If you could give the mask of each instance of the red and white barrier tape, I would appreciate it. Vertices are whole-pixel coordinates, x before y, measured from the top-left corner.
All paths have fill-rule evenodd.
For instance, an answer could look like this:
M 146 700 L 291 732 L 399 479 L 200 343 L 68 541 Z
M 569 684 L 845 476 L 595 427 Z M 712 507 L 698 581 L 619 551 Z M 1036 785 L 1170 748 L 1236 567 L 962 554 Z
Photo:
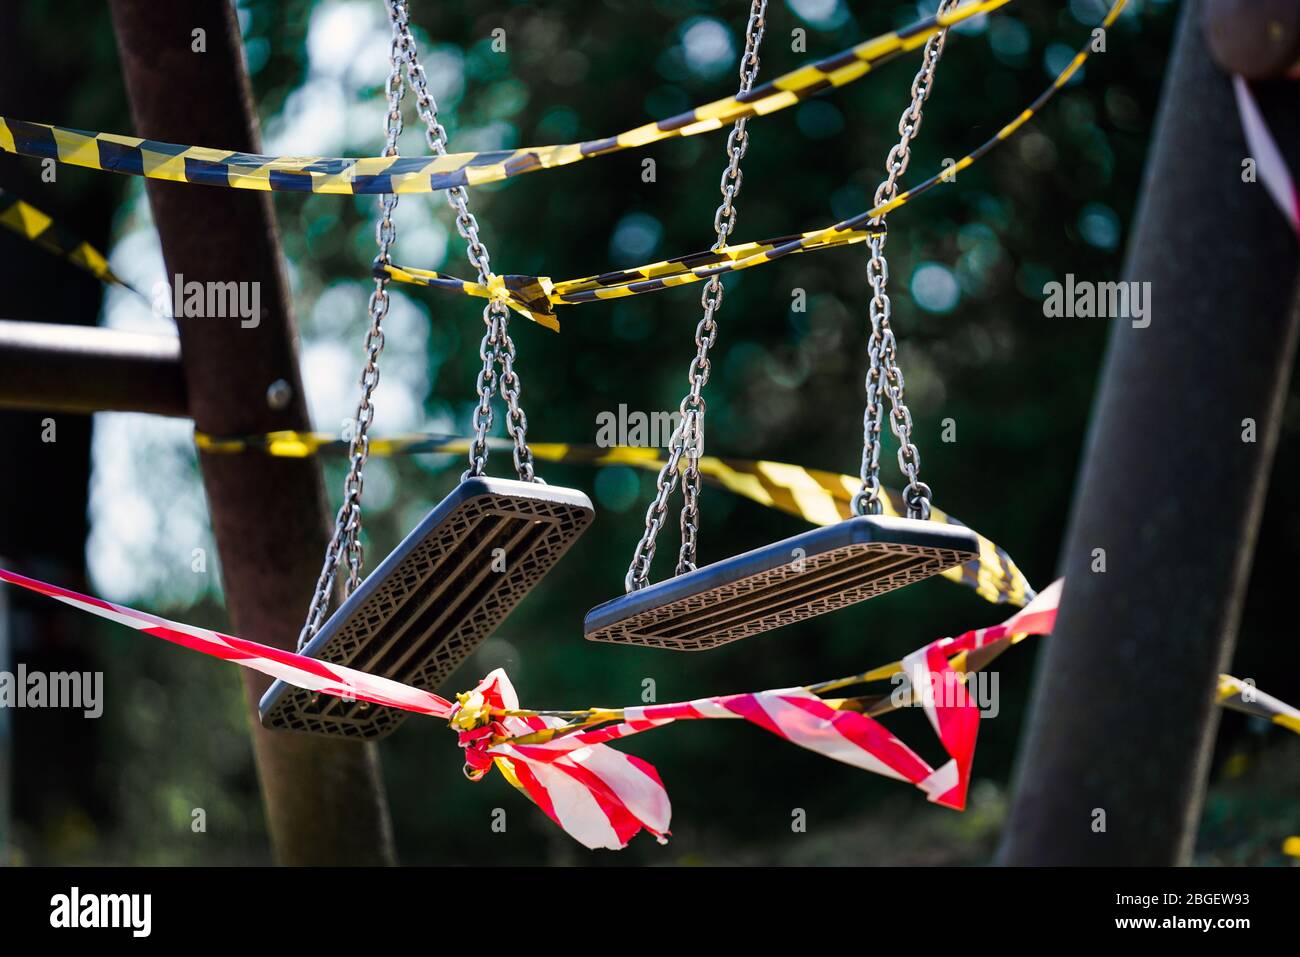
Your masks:
M 196 651 L 238 664 L 302 688 L 351 700 L 361 700 L 442 718 L 451 714 L 452 704 L 441 697 L 391 680 L 210 630 L 172 621 L 0 569 L 1 580 L 47 596 L 79 609 Z
M 913 686 L 929 681 L 951 693 L 921 698 L 950 760 L 936 771 L 871 716 L 837 708 L 805 688 L 791 688 L 624 709 L 618 723 L 557 736 L 541 744 L 509 740 L 566 724 L 558 718 L 498 714 L 519 710 L 517 695 L 503 671 L 494 671 L 468 696 L 485 721 L 460 732 L 468 767 L 478 775 L 495 765 L 561 827 L 588 847 L 622 848 L 642 828 L 661 840 L 668 831 L 671 804 L 656 770 L 650 764 L 609 747 L 607 742 L 685 719 L 741 718 L 800 746 L 862 769 L 918 785 L 934 802 L 958 809 L 964 806 L 980 713 L 950 666 L 948 656 L 1020 633 L 1046 633 L 1054 620 L 1061 587 L 1058 582 L 1003 624 L 928 644 L 905 661 Z M 466 718 L 464 706 L 398 682 L 202 628 L 168 620 L 0 569 L 0 579 L 151 635 L 320 693 L 367 701 L 445 719 Z
M 0 569 L 0 579 L 142 632 L 317 692 L 398 708 L 447 720 L 458 731 L 469 777 L 476 780 L 494 766 L 571 836 L 589 848 L 622 848 L 643 829 L 662 842 L 669 832 L 671 807 L 665 787 L 653 765 L 608 746 L 610 742 L 685 719 L 744 719 L 794 744 L 851 766 L 917 785 L 932 802 L 959 810 L 964 809 L 980 719 L 979 709 L 953 663 L 957 655 L 1025 636 L 1051 633 L 1063 585 L 1058 580 L 1004 623 L 928 643 L 901 662 L 906 680 L 895 691 L 904 701 L 919 700 L 949 758 L 936 770 L 873 717 L 800 687 L 704 698 L 686 702 L 591 712 L 591 726 L 574 729 L 564 717 L 521 711 L 515 690 L 502 670 L 493 671 L 454 705 L 437 695 L 379 677 L 224 634 L 167 620 Z

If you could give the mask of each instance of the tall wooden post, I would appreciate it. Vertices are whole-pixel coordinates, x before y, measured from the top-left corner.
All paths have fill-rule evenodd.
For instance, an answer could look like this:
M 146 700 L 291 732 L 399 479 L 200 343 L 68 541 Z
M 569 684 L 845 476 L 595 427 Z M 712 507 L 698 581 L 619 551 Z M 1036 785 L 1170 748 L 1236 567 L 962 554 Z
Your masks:
M 256 324 L 235 318 L 179 318 L 178 326 L 189 410 L 197 429 L 220 436 L 310 427 L 296 356 L 296 332 L 269 195 L 150 180 L 148 192 L 170 279 L 182 274 L 185 281 L 258 283 L 262 309 Z M 319 467 L 316 461 L 201 455 L 200 462 L 221 564 L 233 631 L 244 637 L 284 648 L 294 647 L 327 540 L 328 517 Z M 229 3 L 206 0 L 114 0 L 110 3 L 137 134 L 159 140 L 258 152 L 260 140 L 235 12 Z M 256 719 L 256 702 L 269 681 L 246 671 L 245 685 L 268 824 L 277 859 L 285 864 L 391 863 L 394 855 L 390 821 L 374 746 L 262 730 Z M 289 387 L 287 403 L 268 402 L 268 388 L 280 380 Z

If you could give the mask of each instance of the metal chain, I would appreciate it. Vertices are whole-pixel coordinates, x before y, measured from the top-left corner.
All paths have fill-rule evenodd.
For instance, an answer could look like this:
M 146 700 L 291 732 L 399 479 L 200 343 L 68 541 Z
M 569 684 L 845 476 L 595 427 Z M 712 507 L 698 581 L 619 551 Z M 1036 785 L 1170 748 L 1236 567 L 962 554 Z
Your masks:
M 349 468 L 344 483 L 343 502 L 336 516 L 334 527 L 305 621 L 298 639 L 298 650 L 302 649 L 320 629 L 333 592 L 340 562 L 346 561 L 348 573 L 344 588 L 346 598 L 359 584 L 364 563 L 364 551 L 359 539 L 362 523 L 361 499 L 364 482 L 364 470 L 369 454 L 368 432 L 375 415 L 371 399 L 379 381 L 378 362 L 384 346 L 383 322 L 389 309 L 388 277 L 377 277 L 368 304 L 370 323 L 365 340 L 366 361 L 360 378 L 361 392 L 349 445 Z M 401 74 L 401 40 L 395 28 L 390 48 L 390 72 L 385 86 L 388 108 L 385 123 L 385 156 L 398 156 L 398 140 L 403 128 L 401 104 L 405 91 Z M 384 194 L 380 200 L 380 216 L 376 226 L 377 255 L 374 261 L 375 266 L 387 265 L 396 230 L 392 217 L 398 202 L 397 194 Z
M 656 495 L 646 512 L 646 525 L 625 578 L 625 589 L 630 592 L 646 586 L 659 532 L 667 509 L 667 502 L 679 480 L 678 468 L 684 455 L 688 464 L 681 475 L 683 505 L 680 518 L 681 540 L 676 575 L 694 570 L 698 535 L 700 478 L 699 462 L 703 449 L 703 423 L 706 405 L 701 393 L 710 375 L 709 350 L 716 340 L 717 328 L 715 317 L 724 295 L 720 279 L 716 275 L 706 283 L 701 296 L 703 315 L 695 330 L 696 355 L 692 358 L 688 371 L 689 391 L 679 404 L 680 422 L 670 438 L 668 459 L 657 476 Z M 715 251 L 724 248 L 736 224 L 737 211 L 734 202 L 743 184 L 740 163 L 748 148 L 747 118 L 736 120 L 726 142 L 728 161 L 719 186 L 724 200 L 714 214 Z M 766 0 L 752 0 L 745 36 L 745 49 L 739 67 L 739 96 L 751 91 L 760 66 L 758 54 L 765 28 Z
M 869 347 L 869 370 L 865 380 L 866 402 L 863 421 L 864 445 L 860 474 L 862 485 L 852 502 L 855 515 L 878 514 L 882 511 L 880 478 L 880 436 L 883 414 L 882 387 L 890 403 L 890 428 L 899 440 L 898 462 L 908 481 L 903 493 L 909 519 L 929 519 L 932 494 L 930 487 L 919 480 L 920 454 L 911 438 L 912 418 L 906 403 L 904 379 L 897 358 L 897 342 L 890 322 L 892 310 L 887 288 L 889 273 L 884 251 L 886 235 L 871 239 L 868 278 L 872 291 L 869 310 L 872 329 Z M 891 147 L 886 160 L 887 178 L 876 188 L 874 206 L 893 200 L 898 192 L 898 180 L 910 163 L 910 144 L 921 127 L 923 106 L 930 94 L 948 31 L 945 27 L 931 36 L 924 46 L 922 65 L 911 85 L 911 102 L 901 115 L 898 126 L 900 141 Z M 950 12 L 961 0 L 941 0 L 938 13 Z M 884 215 L 873 219 L 873 224 L 884 225 Z
M 527 444 L 527 418 L 519 402 L 522 383 L 514 367 L 516 357 L 515 346 L 509 334 L 509 310 L 501 301 L 494 299 L 483 310 L 485 333 L 480 345 L 480 357 L 483 363 L 476 380 L 478 403 L 473 415 L 474 436 L 469 453 L 469 467 L 462 478 L 484 474 L 488 455 L 487 436 L 493 422 L 491 399 L 493 391 L 499 392 L 507 407 L 507 429 L 514 442 L 513 456 L 517 475 L 522 481 L 542 481 L 535 476 L 533 456 Z M 431 151 L 440 156 L 448 152 L 446 128 L 439 121 L 437 104 L 429 91 L 425 71 L 419 60 L 416 42 L 410 30 L 408 0 L 387 0 L 389 16 L 399 40 L 408 80 L 416 100 L 418 114 L 425 125 L 426 141 Z M 445 191 L 448 203 L 454 212 L 458 232 L 465 241 L 468 261 L 477 270 L 479 282 L 486 285 L 492 275 L 489 252 L 479 236 L 479 224 L 468 208 L 468 191 L 461 185 Z
M 365 341 L 366 361 L 361 378 L 362 390 L 349 447 L 349 469 L 344 484 L 344 496 L 297 646 L 301 650 L 322 626 L 341 562 L 347 561 L 348 574 L 344 590 L 346 598 L 360 583 L 365 556 L 359 538 L 362 522 L 361 500 L 369 451 L 368 432 L 375 414 L 371 399 L 379 380 L 378 361 L 384 346 L 383 322 L 389 309 L 388 277 L 377 277 L 369 302 L 370 325 Z M 508 427 L 515 443 L 514 456 L 517 474 L 524 481 L 541 481 L 534 476 L 532 456 L 526 442 L 527 421 L 519 402 L 521 382 L 513 367 L 516 351 L 508 333 L 508 309 L 495 299 L 484 309 L 485 334 L 479 348 L 483 365 L 475 383 L 479 401 L 474 414 L 475 437 L 470 449 L 470 468 L 464 476 L 483 474 L 487 457 L 487 434 L 493 422 L 491 396 L 498 388 L 509 409 Z M 401 104 L 404 97 L 403 68 L 416 98 L 418 114 L 426 126 L 426 142 L 438 156 L 447 153 L 447 132 L 438 120 L 436 104 L 428 90 L 427 81 L 409 25 L 407 0 L 386 0 L 391 27 L 390 71 L 385 88 L 389 108 L 385 120 L 385 156 L 398 156 L 398 140 L 403 129 Z M 447 191 L 447 199 L 455 213 L 458 232 L 466 240 L 468 261 L 478 270 L 479 281 L 486 284 L 491 273 L 489 253 L 478 235 L 478 223 L 468 208 L 468 193 L 462 186 Z M 394 193 L 381 196 L 381 214 L 375 230 L 379 249 L 374 265 L 387 265 L 396 230 L 392 217 L 399 198 Z

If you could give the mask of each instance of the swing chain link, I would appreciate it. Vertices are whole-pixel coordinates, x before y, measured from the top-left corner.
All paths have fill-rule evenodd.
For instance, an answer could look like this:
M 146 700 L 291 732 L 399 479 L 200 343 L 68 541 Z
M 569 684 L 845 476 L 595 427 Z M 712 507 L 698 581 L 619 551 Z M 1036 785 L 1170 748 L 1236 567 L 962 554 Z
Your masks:
M 484 307 L 483 318 L 486 329 L 478 350 L 482 363 L 475 385 L 478 402 L 472 417 L 474 435 L 469 452 L 469 466 L 461 479 L 484 474 L 488 455 L 488 435 L 494 420 L 491 402 L 493 392 L 498 390 L 507 407 L 507 429 L 512 438 L 514 465 L 519 479 L 528 482 L 541 481 L 535 474 L 533 456 L 527 442 L 527 419 L 519 400 L 523 382 L 514 368 L 516 357 L 515 345 L 509 334 L 509 309 L 500 301 L 494 298 Z M 425 136 L 429 149 L 439 157 L 447 154 L 448 135 L 438 116 L 438 106 L 428 88 L 427 74 L 419 60 L 416 41 L 410 30 L 408 0 L 388 0 L 389 16 L 399 37 L 408 81 L 415 95 L 418 114 L 425 125 Z M 468 207 L 468 192 L 463 185 L 445 190 L 447 202 L 454 212 L 457 231 L 466 242 L 467 259 L 477 272 L 479 282 L 486 285 L 492 275 L 489 251 L 480 237 L 478 221 Z
M 370 323 L 365 340 L 366 361 L 360 378 L 361 392 L 349 442 L 349 468 L 344 481 L 344 494 L 305 621 L 298 638 L 297 648 L 300 652 L 321 627 L 334 589 L 340 562 L 345 560 L 348 572 L 344 587 L 345 598 L 360 584 L 364 561 L 364 550 L 360 541 L 364 471 L 369 455 L 368 433 L 374 417 L 374 407 L 371 400 L 380 378 L 378 363 L 385 344 L 383 324 L 389 309 L 388 277 L 377 276 L 368 303 Z M 401 104 L 405 91 L 401 75 L 401 41 L 395 27 L 390 47 L 390 71 L 385 87 L 388 109 L 385 119 L 385 156 L 398 156 L 398 140 L 403 129 Z M 390 248 L 397 237 L 393 216 L 399 198 L 396 194 L 388 193 L 380 197 L 380 215 L 376 225 L 377 254 L 373 262 L 376 267 L 390 264 Z
M 887 236 L 883 234 L 869 240 L 870 255 L 867 273 L 872 292 L 869 309 L 872 330 L 869 345 L 869 369 L 865 380 L 866 402 L 863 421 L 864 444 L 860 476 L 862 483 L 851 504 L 855 515 L 880 514 L 883 510 L 879 475 L 883 410 L 882 388 L 890 403 L 890 428 L 899 440 L 898 462 L 908 481 L 903 493 L 908 518 L 925 520 L 930 517 L 932 490 L 919 479 L 920 453 L 911 439 L 912 419 L 905 398 L 905 383 L 897 357 L 897 342 L 891 324 L 892 306 L 887 290 L 889 271 L 884 249 Z M 898 180 L 910 165 L 910 144 L 921 128 L 924 105 L 930 94 L 947 34 L 947 27 L 933 34 L 924 45 L 922 65 L 911 84 L 911 101 L 901 115 L 898 123 L 899 142 L 891 147 L 886 160 L 887 178 L 877 187 L 873 203 L 875 207 L 893 200 L 898 195 Z M 942 0 L 937 11 L 941 15 L 956 7 L 960 0 Z M 884 213 L 872 220 L 873 225 L 884 226 Z
M 703 315 L 695 330 L 696 353 L 688 367 L 689 390 L 679 405 L 680 420 L 669 441 L 668 458 L 657 475 L 656 495 L 647 510 L 645 530 L 638 544 L 624 582 L 626 591 L 631 592 L 646 587 L 656 548 L 656 539 L 664 523 L 669 499 L 679 480 L 679 466 L 684 455 L 687 463 L 680 476 L 684 501 L 680 517 L 681 543 L 675 574 L 680 575 L 695 570 L 701 481 L 699 463 L 703 450 L 703 421 L 707 405 L 701 394 L 710 374 L 709 350 L 716 341 L 717 327 L 715 316 L 724 296 L 720 278 L 715 275 L 707 281 L 700 296 Z M 737 211 L 734 203 L 743 183 L 740 165 L 748 147 L 747 117 L 736 120 L 726 142 L 728 161 L 721 178 L 720 189 L 723 199 L 714 216 L 715 241 L 713 251 L 724 249 L 736 225 Z M 739 96 L 751 91 L 760 68 L 759 49 L 766 26 L 767 0 L 752 0 L 745 32 L 745 49 L 739 65 Z
M 349 445 L 349 468 L 344 484 L 344 500 L 335 520 L 334 527 L 297 647 L 300 652 L 323 625 L 341 560 L 347 562 L 348 576 L 344 586 L 344 599 L 360 584 L 365 555 L 359 538 L 362 525 L 361 499 L 369 450 L 368 432 L 375 414 L 371 399 L 379 381 L 378 361 L 384 346 L 383 322 L 389 309 L 388 277 L 378 276 L 369 301 L 370 326 L 365 339 L 366 361 L 361 378 L 361 396 Z M 514 462 L 521 481 L 542 481 L 534 476 L 532 455 L 526 441 L 527 420 L 519 403 L 521 383 L 513 367 L 516 352 L 507 331 L 508 309 L 495 299 L 484 310 L 485 333 L 479 349 L 483 364 L 476 381 L 478 404 L 474 413 L 474 438 L 469 452 L 470 468 L 461 478 L 483 474 L 487 457 L 487 434 L 493 422 L 491 396 L 498 386 L 509 410 L 508 427 L 514 441 Z M 400 105 L 404 97 L 403 68 L 417 101 L 417 112 L 426 127 L 426 142 L 438 156 L 447 153 L 447 132 L 441 124 L 410 27 L 407 0 L 386 0 L 391 25 L 390 70 L 385 86 L 387 101 L 384 156 L 398 156 L 398 141 L 404 127 Z M 478 235 L 478 222 L 468 208 L 468 193 L 462 186 L 445 191 L 460 234 L 466 241 L 467 256 L 485 285 L 491 272 L 489 253 Z M 390 250 L 397 236 L 393 216 L 399 197 L 392 193 L 383 194 L 375 233 L 379 249 L 374 266 L 390 265 Z M 499 362 L 503 371 L 498 380 L 495 367 Z

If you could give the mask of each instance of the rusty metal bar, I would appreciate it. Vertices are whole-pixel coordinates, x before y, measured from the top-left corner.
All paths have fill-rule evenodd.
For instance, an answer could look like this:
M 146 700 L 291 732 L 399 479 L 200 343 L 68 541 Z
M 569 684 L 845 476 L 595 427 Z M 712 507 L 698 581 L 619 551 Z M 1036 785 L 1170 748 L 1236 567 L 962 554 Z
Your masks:
M 181 417 L 188 415 L 184 375 L 181 364 L 179 340 L 174 336 L 154 335 L 84 326 L 0 320 L 0 408 L 56 412 L 89 413 L 99 411 L 129 411 Z

